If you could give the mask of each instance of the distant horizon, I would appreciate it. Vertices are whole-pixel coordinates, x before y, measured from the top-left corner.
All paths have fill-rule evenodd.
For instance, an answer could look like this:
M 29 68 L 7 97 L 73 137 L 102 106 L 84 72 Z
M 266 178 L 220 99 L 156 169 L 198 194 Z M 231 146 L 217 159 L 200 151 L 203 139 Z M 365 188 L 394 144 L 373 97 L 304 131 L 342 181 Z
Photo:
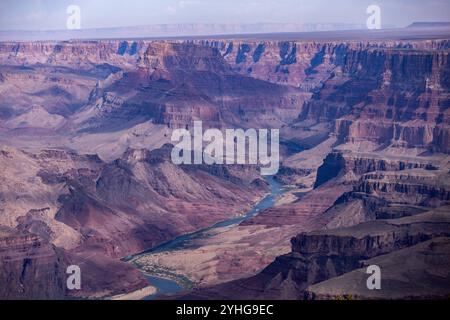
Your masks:
M 445 24 L 441 26 L 431 27 L 426 26 L 391 28 L 378 30 L 356 29 L 301 31 L 265 31 L 259 32 L 255 31 L 229 32 L 201 32 L 205 30 L 201 25 L 196 29 L 191 29 L 192 32 L 176 33 L 172 30 L 157 33 L 149 27 L 143 26 L 141 28 L 137 27 L 88 29 L 76 30 L 38 31 L 0 31 L 0 42 L 54 41 L 109 41 L 176 40 L 250 40 L 269 41 L 273 40 L 296 41 L 374 41 L 383 39 L 398 40 L 426 39 L 433 40 L 446 39 L 450 37 L 450 22 L 415 22 L 419 24 Z
M 371 5 L 378 5 L 381 10 L 382 28 L 393 27 L 402 28 L 419 21 L 432 22 L 446 22 L 450 14 L 450 2 L 445 0 L 433 0 L 426 3 L 418 0 L 343 0 L 330 2 L 325 0 L 232 0 L 225 1 L 213 0 L 154 0 L 150 1 L 138 0 L 129 0 L 125 3 L 118 0 L 63 0 L 59 1 L 49 0 L 1 0 L 0 5 L 0 31 L 56 31 L 65 30 L 68 17 L 67 9 L 72 5 L 79 7 L 81 15 L 81 29 L 100 29 L 123 28 L 164 25 L 214 24 L 219 25 L 291 24 L 305 25 L 310 24 L 334 24 L 365 25 L 368 16 L 366 9 Z
M 21 32 L 49 32 L 72 31 L 94 30 L 105 29 L 127 29 L 160 26 L 173 26 L 202 25 L 239 26 L 273 25 L 286 25 L 284 26 L 293 25 L 299 26 L 316 25 L 334 25 L 359 26 L 365 29 L 365 25 L 361 24 L 340 22 L 321 22 L 315 23 L 311 22 L 305 23 L 294 23 L 272 22 L 239 23 L 218 23 L 187 22 L 182 23 L 167 23 L 149 24 L 127 25 L 122 25 L 103 27 L 93 27 L 83 28 L 79 30 L 68 30 L 67 28 L 34 30 L 32 29 L 0 29 L 0 32 L 6 32 L 10 31 Z M 416 21 L 404 26 L 391 25 L 382 27 L 382 29 L 397 28 L 399 29 L 406 28 L 415 23 L 446 23 L 450 24 L 450 20 L 448 21 Z M 358 30 L 356 29 L 341 29 L 339 30 L 318 30 L 318 32 L 325 31 L 333 31 Z M 303 32 L 302 30 L 297 32 Z

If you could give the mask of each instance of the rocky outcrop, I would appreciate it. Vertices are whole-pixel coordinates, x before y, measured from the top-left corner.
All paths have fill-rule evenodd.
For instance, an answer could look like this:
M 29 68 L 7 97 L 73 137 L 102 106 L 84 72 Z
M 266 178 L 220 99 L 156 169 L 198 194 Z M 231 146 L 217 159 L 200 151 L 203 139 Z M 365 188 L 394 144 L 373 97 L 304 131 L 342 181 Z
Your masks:
M 427 184 L 419 179 L 415 180 L 411 175 L 409 181 L 405 181 L 400 177 L 393 174 L 390 178 L 389 176 L 375 177 L 367 176 L 363 177 L 361 183 L 354 188 L 354 192 L 367 193 L 365 194 L 384 193 L 391 196 L 394 202 L 396 198 L 400 201 L 405 201 L 405 197 L 413 197 L 417 205 L 427 206 L 427 202 L 433 197 L 436 201 L 446 202 L 450 201 L 450 193 L 445 186 L 439 186 L 439 184 L 436 180 L 430 179 Z M 405 195 L 401 198 L 399 194 Z
M 440 236 L 446 236 L 449 231 L 447 228 L 449 222 L 448 207 L 437 211 L 400 219 L 387 221 L 376 221 L 370 222 L 345 229 L 326 230 L 299 235 L 292 239 L 292 251 L 307 256 L 328 254 L 342 257 L 351 256 L 357 256 L 365 258 L 381 255 L 404 247 L 408 247 L 429 239 Z
M 12 229 L 0 227 L 0 284 L 0 296 L 4 299 L 63 299 L 66 293 L 66 277 L 65 273 L 67 264 L 67 259 L 62 252 L 47 242 L 41 239 L 37 236 L 29 233 L 22 233 Z
M 353 227 L 319 231 L 300 234 L 292 239 L 292 253 L 279 257 L 259 274 L 253 277 L 198 290 L 184 296 L 182 298 L 203 299 L 215 298 L 226 299 L 247 299 L 251 298 L 264 299 L 303 299 L 311 296 L 305 291 L 309 286 L 350 272 L 363 266 L 363 260 L 378 257 L 434 239 L 442 237 L 448 237 L 450 228 L 449 211 L 448 206 L 438 210 L 406 218 L 388 221 L 377 221 L 365 223 Z M 431 289 L 422 291 L 422 297 L 432 296 L 434 291 Z M 397 287 L 401 294 L 397 298 L 411 296 L 410 292 L 401 290 Z M 390 286 L 387 282 L 392 281 L 391 286 L 395 288 L 396 277 L 388 279 L 384 284 Z M 448 286 L 441 293 L 441 297 L 445 296 L 450 290 Z M 424 283 L 422 278 L 421 288 L 429 287 L 429 283 Z M 444 259 L 448 258 L 449 252 L 444 250 L 443 255 Z
M 431 240 L 381 256 L 364 261 L 364 267 L 308 287 L 305 294 L 306 299 L 320 300 L 325 299 L 339 300 L 400 299 L 444 299 L 448 296 L 450 283 L 447 272 L 450 255 L 449 238 L 443 237 Z M 381 271 L 381 290 L 368 290 L 367 285 L 367 268 L 371 265 L 379 266 Z M 402 264 L 402 268 L 397 267 Z
M 415 245 L 436 237 L 447 236 L 449 231 L 448 226 L 448 208 L 438 213 L 419 215 L 414 218 L 407 218 L 396 221 L 382 221 L 370 222 L 347 229 L 339 229 L 301 234 L 292 239 L 292 253 L 279 261 L 275 261 L 273 265 L 268 267 L 264 272 L 273 276 L 277 275 L 277 281 L 284 282 L 294 282 L 298 295 L 310 284 L 321 282 L 348 272 L 361 266 L 361 261 Z M 289 261 L 290 268 L 282 267 L 287 261 Z M 281 288 L 287 285 L 283 284 Z
M 448 50 L 448 41 L 432 41 L 428 42 L 414 41 L 403 42 L 399 41 L 377 41 L 369 42 L 351 41 L 347 42 L 323 41 L 246 41 L 200 40 L 195 42 L 208 47 L 217 48 L 235 71 L 263 80 L 291 85 L 302 88 L 308 91 L 315 88 L 320 88 L 323 82 L 328 79 L 337 66 L 352 65 L 351 56 L 361 54 L 368 50 L 411 49 L 422 50 L 426 49 L 435 50 Z
M 335 151 L 327 155 L 322 166 L 318 168 L 317 178 L 315 183 L 315 187 L 318 187 L 323 184 L 332 179 L 350 172 L 356 176 L 375 171 L 400 171 L 412 169 L 437 170 L 437 165 L 433 163 L 433 160 L 408 157 L 401 157 L 391 156 L 381 157 L 375 153 L 369 154 L 350 152 Z
M 448 85 L 445 78 L 449 68 L 449 57 L 447 51 L 435 51 L 403 50 L 389 49 L 374 49 L 347 52 L 342 66 L 335 70 L 332 76 L 304 107 L 299 119 L 303 121 L 324 122 L 334 122 L 333 132 L 344 142 L 370 141 L 380 144 L 425 148 L 448 153 L 448 117 L 445 106 L 449 104 Z
M 332 220 L 328 222 L 328 228 L 347 226 L 375 219 L 390 218 L 397 218 L 417 214 L 429 209 L 448 204 L 448 195 L 449 185 L 445 182 L 448 178 L 447 165 L 440 163 L 439 158 L 427 157 L 404 157 L 395 155 L 367 154 L 347 152 L 333 152 L 328 155 L 317 172 L 316 188 L 336 180 L 352 185 L 352 190 L 343 194 L 325 214 Z

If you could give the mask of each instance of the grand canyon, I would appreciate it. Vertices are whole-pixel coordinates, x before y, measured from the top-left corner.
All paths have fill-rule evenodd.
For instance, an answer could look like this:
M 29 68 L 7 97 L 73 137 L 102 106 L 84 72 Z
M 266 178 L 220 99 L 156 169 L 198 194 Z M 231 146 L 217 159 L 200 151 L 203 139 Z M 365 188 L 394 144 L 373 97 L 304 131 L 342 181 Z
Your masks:
M 0 299 L 124 299 L 133 297 L 159 299 L 402 299 L 449 298 L 450 288 L 450 29 L 419 28 L 414 26 L 394 31 L 378 31 L 366 35 L 363 31 L 234 36 L 199 36 L 187 38 L 36 41 L 2 41 L 0 49 Z M 262 177 L 257 165 L 174 165 L 170 159 L 173 129 L 192 129 L 194 121 L 202 121 L 205 128 L 260 128 L 280 130 L 281 167 L 275 177 Z M 366 269 L 370 264 L 381 267 L 382 290 L 368 290 Z M 80 266 L 82 281 L 81 290 L 68 290 L 66 268 L 71 265 Z M 168 281 L 177 288 L 168 289 L 160 281 Z

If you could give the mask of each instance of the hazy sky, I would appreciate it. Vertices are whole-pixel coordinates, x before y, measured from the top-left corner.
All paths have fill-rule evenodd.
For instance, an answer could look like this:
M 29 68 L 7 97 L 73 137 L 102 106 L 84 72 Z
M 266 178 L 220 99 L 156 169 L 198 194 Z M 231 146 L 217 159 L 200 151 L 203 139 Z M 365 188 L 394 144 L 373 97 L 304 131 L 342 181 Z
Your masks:
M 370 4 L 378 4 L 382 10 L 382 24 L 387 25 L 404 26 L 416 21 L 450 21 L 450 0 L 67 0 L 0 0 L 0 30 L 36 30 L 65 29 L 67 17 L 66 8 L 72 4 L 79 5 L 81 9 L 82 28 L 125 26 L 157 24 L 188 23 L 245 23 L 268 22 L 295 23 L 309 23 L 338 22 L 364 24 L 367 18 L 366 9 Z

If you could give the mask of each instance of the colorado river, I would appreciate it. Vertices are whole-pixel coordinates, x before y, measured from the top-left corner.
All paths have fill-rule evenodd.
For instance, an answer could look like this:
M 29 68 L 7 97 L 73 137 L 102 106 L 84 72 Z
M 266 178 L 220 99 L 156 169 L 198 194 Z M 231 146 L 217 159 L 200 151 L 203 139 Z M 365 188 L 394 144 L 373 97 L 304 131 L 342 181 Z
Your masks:
M 192 247 L 196 240 L 206 238 L 211 231 L 221 232 L 218 229 L 240 224 L 242 222 L 255 216 L 260 212 L 273 206 L 280 195 L 284 192 L 284 188 L 271 176 L 266 178 L 266 181 L 270 184 L 271 193 L 254 206 L 251 210 L 244 215 L 226 220 L 218 223 L 212 226 L 193 233 L 182 235 L 146 251 L 133 256 L 129 256 L 123 260 L 130 261 L 141 256 L 170 251 L 181 250 L 188 247 Z M 178 282 L 167 278 L 149 274 L 146 271 L 146 275 L 151 285 L 157 288 L 157 293 L 146 298 L 147 299 L 153 299 L 159 295 L 164 294 L 171 294 L 179 292 L 184 289 Z

